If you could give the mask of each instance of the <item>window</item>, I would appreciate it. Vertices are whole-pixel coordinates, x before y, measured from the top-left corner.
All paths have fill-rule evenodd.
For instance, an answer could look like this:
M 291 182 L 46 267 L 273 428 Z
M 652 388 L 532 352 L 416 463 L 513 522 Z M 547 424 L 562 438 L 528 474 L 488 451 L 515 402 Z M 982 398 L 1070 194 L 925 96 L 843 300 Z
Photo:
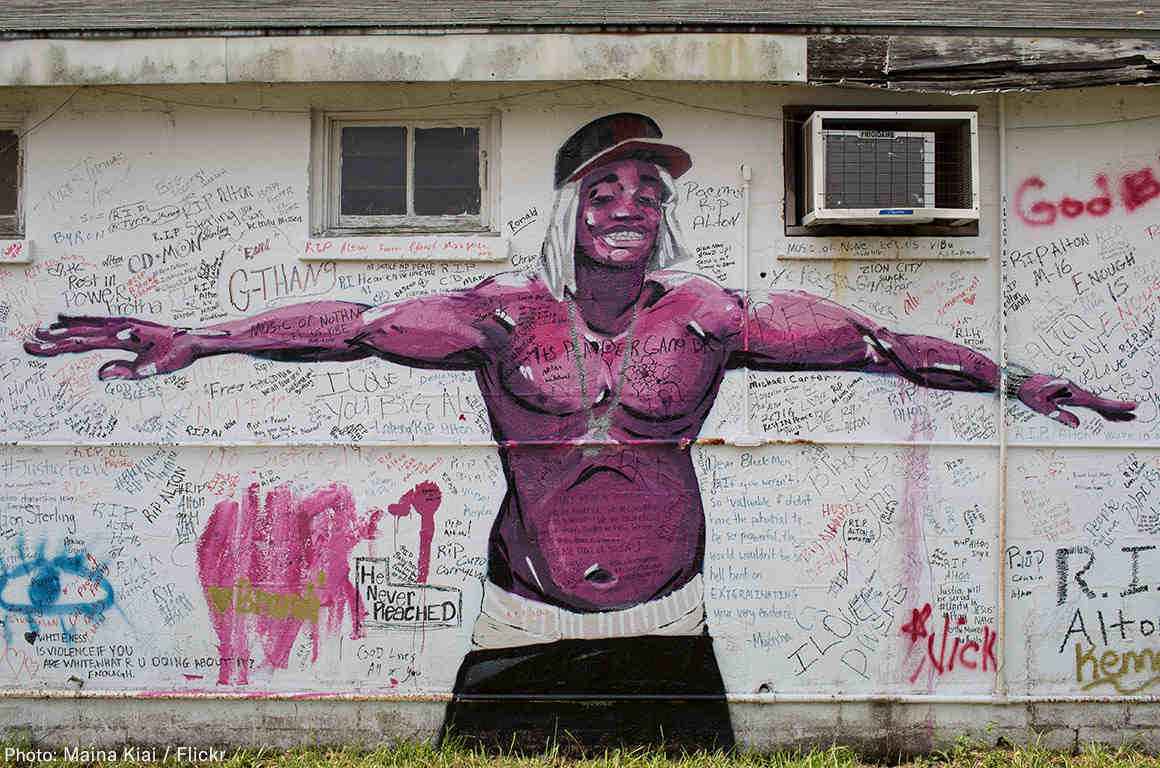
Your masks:
M 23 230 L 21 210 L 22 165 L 21 138 L 19 130 L 9 123 L 7 126 L 0 125 L 0 236 L 22 235 Z
M 490 214 L 495 208 L 495 170 L 491 148 L 495 138 L 494 118 L 482 117 L 413 121 L 389 120 L 374 116 L 329 114 L 316 116 L 312 231 L 316 235 L 431 232 L 462 233 L 485 232 L 492 229 Z
M 977 118 L 973 109 L 886 110 L 794 106 L 785 108 L 785 233 L 790 237 L 871 235 L 904 236 L 978 236 L 979 196 Z

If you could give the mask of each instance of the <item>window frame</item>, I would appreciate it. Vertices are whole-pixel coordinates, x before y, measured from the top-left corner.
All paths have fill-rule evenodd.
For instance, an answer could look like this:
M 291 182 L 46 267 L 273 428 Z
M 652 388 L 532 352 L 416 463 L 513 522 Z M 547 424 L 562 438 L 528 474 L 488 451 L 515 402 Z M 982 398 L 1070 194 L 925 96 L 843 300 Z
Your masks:
M 346 112 L 317 110 L 312 113 L 311 214 L 311 235 L 317 237 L 411 234 L 499 234 L 494 220 L 498 211 L 498 160 L 499 116 L 498 112 L 442 114 L 428 117 L 400 117 L 397 112 Z M 406 195 L 408 210 L 414 210 L 414 129 L 450 127 L 477 128 L 479 133 L 480 211 L 479 215 L 419 215 L 415 214 L 364 216 L 342 215 L 341 208 L 342 127 L 364 126 L 402 127 L 406 129 Z
M 16 189 L 16 210 L 14 214 L 0 214 L 0 238 L 9 239 L 22 239 L 25 235 L 24 213 L 26 184 L 26 146 L 24 132 L 25 119 L 23 115 L 0 112 L 0 130 L 9 130 L 16 134 L 17 140 L 16 148 L 17 152 Z

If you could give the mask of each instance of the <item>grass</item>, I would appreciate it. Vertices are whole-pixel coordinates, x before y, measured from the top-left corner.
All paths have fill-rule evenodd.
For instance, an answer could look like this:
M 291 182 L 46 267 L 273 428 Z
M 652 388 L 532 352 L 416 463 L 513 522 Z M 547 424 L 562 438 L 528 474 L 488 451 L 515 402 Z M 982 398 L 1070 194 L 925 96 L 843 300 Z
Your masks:
M 885 765 L 862 758 L 850 748 L 837 746 L 806 751 L 740 752 L 734 754 L 700 753 L 672 756 L 658 750 L 618 750 L 584 758 L 567 757 L 557 747 L 535 756 L 491 755 L 454 745 L 435 747 L 421 743 L 403 743 L 371 750 L 348 748 L 303 748 L 288 750 L 227 750 L 224 761 L 192 765 L 228 768 L 869 768 Z M 1160 768 L 1160 758 L 1129 747 L 1115 748 L 1093 744 L 1074 754 L 1035 746 L 1009 748 L 977 746 L 963 742 L 953 749 L 889 764 L 906 768 Z M 58 760 L 43 762 L 0 761 L 0 765 L 45 768 L 79 765 L 59 758 L 61 750 L 57 749 Z M 153 764 L 128 761 L 90 763 L 105 768 L 129 768 Z M 0 758 L 5 746 L 29 749 L 26 744 L 0 744 Z M 175 768 L 184 764 L 171 761 L 165 764 Z

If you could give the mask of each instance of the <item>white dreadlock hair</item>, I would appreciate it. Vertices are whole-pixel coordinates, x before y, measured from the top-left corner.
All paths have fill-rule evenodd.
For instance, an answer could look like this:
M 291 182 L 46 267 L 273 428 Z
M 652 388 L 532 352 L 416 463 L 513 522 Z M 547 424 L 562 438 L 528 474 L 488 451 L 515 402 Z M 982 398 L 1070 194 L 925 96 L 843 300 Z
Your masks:
M 582 179 L 563 184 L 556 194 L 554 205 L 541 251 L 541 266 L 543 278 L 557 300 L 563 300 L 566 291 L 574 294 L 576 290 L 574 258 L 578 209 Z M 657 166 L 658 175 L 664 185 L 666 194 L 662 204 L 662 218 L 653 251 L 648 264 L 649 271 L 662 269 L 690 257 L 676 215 L 678 196 L 675 181 L 665 168 Z

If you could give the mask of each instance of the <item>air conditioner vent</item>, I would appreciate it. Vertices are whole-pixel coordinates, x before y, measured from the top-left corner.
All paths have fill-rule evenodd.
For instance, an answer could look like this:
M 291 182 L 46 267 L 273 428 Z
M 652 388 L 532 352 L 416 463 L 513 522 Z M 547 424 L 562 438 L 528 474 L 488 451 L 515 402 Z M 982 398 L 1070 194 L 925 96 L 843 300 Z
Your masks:
M 978 220 L 978 182 L 976 114 L 972 112 L 879 112 L 815 111 L 803 125 L 805 212 L 805 225 L 836 224 L 874 225 L 936 222 L 960 224 Z

